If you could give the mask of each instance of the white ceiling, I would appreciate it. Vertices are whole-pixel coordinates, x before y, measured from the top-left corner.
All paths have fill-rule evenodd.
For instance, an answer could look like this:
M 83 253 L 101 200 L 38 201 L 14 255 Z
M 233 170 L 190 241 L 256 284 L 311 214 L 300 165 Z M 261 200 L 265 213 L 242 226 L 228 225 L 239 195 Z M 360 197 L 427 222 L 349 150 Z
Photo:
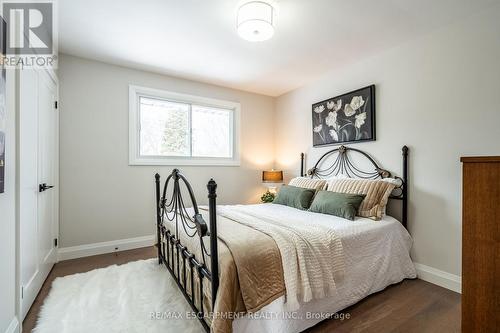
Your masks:
M 59 44 L 60 52 L 92 59 L 273 96 L 277 96 L 310 82 L 326 71 L 332 70 L 450 23 L 485 8 L 499 0 L 279 0 L 279 14 L 274 37 L 268 41 L 257 43 L 248 42 L 238 37 L 235 27 L 237 0 L 59 0 Z

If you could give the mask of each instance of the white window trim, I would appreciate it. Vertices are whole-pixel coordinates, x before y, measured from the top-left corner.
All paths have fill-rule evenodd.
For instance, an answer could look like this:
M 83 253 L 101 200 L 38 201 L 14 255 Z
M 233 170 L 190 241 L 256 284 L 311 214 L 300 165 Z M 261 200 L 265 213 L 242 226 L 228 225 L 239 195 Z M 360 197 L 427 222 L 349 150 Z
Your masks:
M 240 103 L 186 94 L 179 93 L 133 85 L 129 85 L 129 165 L 181 165 L 204 166 L 240 166 L 240 117 L 241 107 Z M 229 109 L 233 111 L 233 121 L 232 138 L 233 158 L 205 157 L 179 157 L 157 156 L 140 156 L 139 149 L 140 138 L 139 119 L 139 96 L 158 98 L 163 98 L 170 101 L 186 103 Z

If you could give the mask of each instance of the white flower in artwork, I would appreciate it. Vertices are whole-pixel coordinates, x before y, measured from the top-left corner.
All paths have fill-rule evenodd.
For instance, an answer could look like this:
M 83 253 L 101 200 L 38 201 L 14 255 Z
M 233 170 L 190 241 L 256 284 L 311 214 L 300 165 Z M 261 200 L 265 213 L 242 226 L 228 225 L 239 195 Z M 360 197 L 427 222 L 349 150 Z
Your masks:
M 334 110 L 336 111 L 340 111 L 338 110 L 342 109 L 342 101 L 340 98 L 337 102 L 337 106 L 336 104 Z
M 352 108 L 350 104 L 346 104 L 344 108 L 344 112 L 347 117 L 349 117 L 355 114 L 356 113 L 355 109 Z
M 354 96 L 351 101 L 350 105 L 353 110 L 357 110 L 366 103 L 364 101 L 362 96 Z
M 335 111 L 337 111 L 341 110 L 342 106 L 342 99 L 339 99 L 337 102 L 335 107 L 334 108 Z
M 337 112 L 329 112 L 327 117 L 325 119 L 326 125 L 332 127 L 336 127 L 337 117 Z
M 329 110 L 338 111 L 341 109 L 342 105 L 342 99 L 338 100 L 336 104 L 334 100 L 327 102 L 327 107 Z
M 338 136 L 338 135 L 337 131 L 336 131 L 332 129 L 329 132 L 330 136 L 336 141 L 339 141 Z
M 358 109 L 365 104 L 365 101 L 364 101 L 362 96 L 354 96 L 351 101 L 351 103 L 345 105 L 344 110 L 345 115 L 348 117 L 349 117 L 355 114 Z
M 324 105 L 319 105 L 321 106 L 318 106 L 314 108 L 314 112 L 319 114 L 322 113 L 325 109 Z
M 367 116 L 366 112 L 364 112 L 355 116 L 355 127 L 359 129 L 365 122 Z
M 319 126 L 314 127 L 313 131 L 316 133 L 317 133 L 321 132 L 322 128 L 322 124 L 317 125 Z

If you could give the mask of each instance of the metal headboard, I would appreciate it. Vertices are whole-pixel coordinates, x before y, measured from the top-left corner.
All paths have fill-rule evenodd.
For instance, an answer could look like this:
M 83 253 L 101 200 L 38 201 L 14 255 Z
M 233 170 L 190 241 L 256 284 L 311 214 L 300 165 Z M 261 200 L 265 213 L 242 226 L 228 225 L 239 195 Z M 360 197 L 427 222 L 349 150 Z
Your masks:
M 342 174 L 352 178 L 369 179 L 373 179 L 394 178 L 400 181 L 389 198 L 402 201 L 402 222 L 403 226 L 407 227 L 408 200 L 408 156 L 409 150 L 407 146 L 402 147 L 403 166 L 402 167 L 402 177 L 393 176 L 388 170 L 381 168 L 378 164 L 370 155 L 363 151 L 343 145 L 323 154 L 311 169 L 307 170 L 307 176 L 312 178 L 326 178 Z M 354 164 L 351 157 L 351 153 L 359 155 L 369 162 L 374 169 L 369 170 L 363 170 Z M 301 176 L 306 176 L 304 173 L 305 165 L 304 153 L 301 153 Z

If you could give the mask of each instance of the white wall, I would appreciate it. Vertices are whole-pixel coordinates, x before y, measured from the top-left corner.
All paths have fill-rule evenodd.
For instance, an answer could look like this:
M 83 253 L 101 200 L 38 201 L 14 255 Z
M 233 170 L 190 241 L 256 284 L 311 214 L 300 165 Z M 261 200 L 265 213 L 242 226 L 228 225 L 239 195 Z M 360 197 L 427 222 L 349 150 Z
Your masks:
M 311 104 L 370 84 L 376 84 L 377 112 L 377 141 L 357 145 L 373 154 L 383 166 L 396 173 L 401 173 L 401 145 L 410 146 L 410 196 L 409 229 L 415 241 L 412 255 L 416 262 L 456 275 L 461 274 L 461 165 L 458 158 L 463 155 L 500 154 L 499 108 L 500 100 L 500 44 L 498 40 L 500 29 L 500 5 L 495 5 L 485 12 L 333 72 L 328 72 L 315 82 L 275 99 L 220 87 L 125 68 L 65 55 L 60 56 L 61 154 L 61 223 L 61 247 L 150 235 L 154 232 L 153 207 L 153 174 L 157 171 L 166 176 L 172 167 L 128 166 L 128 83 L 239 102 L 242 106 L 241 167 L 182 167 L 196 189 L 197 198 L 206 203 L 205 182 L 213 176 L 219 184 L 219 203 L 243 203 L 256 202 L 261 193 L 260 171 L 273 165 L 284 169 L 289 177 L 299 172 L 298 157 L 300 152 L 308 152 L 309 164 L 330 148 L 311 148 Z
M 14 70 L 7 70 L 6 80 L 7 84 L 6 99 L 7 112 L 6 135 L 6 149 L 5 192 L 0 194 L 0 332 L 6 332 L 15 329 L 17 322 L 16 313 L 17 315 L 16 286 L 16 123 L 15 100 L 15 74 Z
M 60 81 L 60 236 L 62 247 L 66 247 L 150 235 L 155 232 L 154 203 L 154 173 L 159 172 L 165 178 L 174 167 L 128 166 L 128 85 L 131 84 L 232 101 L 241 102 L 241 167 L 180 167 L 192 183 L 198 200 L 206 204 L 206 183 L 212 177 L 218 182 L 218 203 L 244 203 L 257 202 L 263 191 L 260 181 L 261 170 L 272 167 L 274 159 L 274 136 L 273 123 L 274 99 L 268 97 L 116 66 L 61 54 L 58 74 Z
M 376 84 L 377 141 L 355 145 L 373 154 L 383 166 L 397 173 L 401 173 L 401 157 L 400 148 L 405 144 L 410 147 L 410 175 L 411 179 L 409 221 L 409 229 L 414 239 L 413 257 L 415 261 L 455 275 L 461 275 L 461 164 L 458 157 L 465 155 L 500 155 L 500 67 L 498 62 L 500 58 L 500 6 L 495 6 L 486 12 L 357 63 L 338 71 L 327 73 L 320 79 L 311 84 L 279 97 L 276 103 L 276 159 L 278 167 L 295 172 L 298 167 L 296 158 L 301 151 L 309 153 L 309 165 L 330 148 L 312 148 L 311 119 L 311 104 L 371 84 Z

